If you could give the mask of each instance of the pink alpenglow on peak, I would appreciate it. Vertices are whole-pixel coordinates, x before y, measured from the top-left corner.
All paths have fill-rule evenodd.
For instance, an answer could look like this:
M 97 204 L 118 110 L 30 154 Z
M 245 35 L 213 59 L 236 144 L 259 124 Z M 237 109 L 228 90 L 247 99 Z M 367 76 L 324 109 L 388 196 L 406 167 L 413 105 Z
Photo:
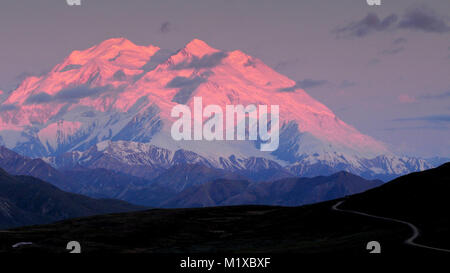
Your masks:
M 210 46 L 205 42 L 201 40 L 197 39 L 194 39 L 187 44 L 186 44 L 182 51 L 189 53 L 198 57 L 203 57 L 204 55 L 216 53 L 220 51 Z
M 228 157 L 234 155 L 242 157 L 260 156 L 283 162 L 293 162 L 306 156 L 318 158 L 331 156 L 336 164 L 343 160 L 352 163 L 364 158 L 370 158 L 389 153 L 384 144 L 360 132 L 340 119 L 327 107 L 310 96 L 303 90 L 296 87 L 295 81 L 277 72 L 258 59 L 237 50 L 227 52 L 213 48 L 203 41 L 195 39 L 188 43 L 179 51 L 172 53 L 152 45 L 146 46 L 136 45 L 125 38 L 113 38 L 87 49 L 74 51 L 48 73 L 39 77 L 27 77 L 0 105 L 0 142 L 10 148 L 20 147 L 32 156 L 47 156 L 68 151 L 83 150 L 101 141 L 132 141 L 151 144 L 171 150 L 184 149 L 212 158 Z M 170 114 L 175 105 L 184 105 L 193 110 L 194 97 L 201 97 L 203 105 L 216 105 L 226 114 L 226 105 L 279 105 L 279 148 L 271 153 L 263 153 L 259 150 L 260 140 L 247 139 L 243 142 L 229 141 L 201 141 L 195 144 L 191 141 L 176 141 L 171 138 L 171 125 L 177 120 Z M 225 132 L 232 129 L 224 126 Z

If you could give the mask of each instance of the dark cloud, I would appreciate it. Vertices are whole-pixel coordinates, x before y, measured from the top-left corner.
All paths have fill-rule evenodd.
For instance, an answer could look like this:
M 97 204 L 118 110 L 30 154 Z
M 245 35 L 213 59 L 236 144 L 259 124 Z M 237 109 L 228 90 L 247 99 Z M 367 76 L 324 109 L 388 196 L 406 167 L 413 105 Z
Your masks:
M 395 45 L 397 45 L 402 44 L 407 42 L 407 39 L 403 38 L 398 38 L 394 40 L 393 43 Z
M 339 38 L 340 36 L 349 37 L 363 37 L 374 32 L 378 32 L 387 30 L 393 28 L 395 24 L 398 20 L 398 16 L 394 14 L 389 15 L 383 19 L 379 18 L 377 14 L 373 13 L 369 13 L 367 16 L 359 21 L 353 22 L 343 27 L 335 29 L 333 32 L 337 34 Z
M 45 92 L 30 96 L 25 102 L 25 104 L 39 104 L 53 102 L 75 102 L 81 99 L 89 97 L 96 97 L 110 90 L 106 87 L 101 87 L 91 88 L 87 86 L 81 85 L 76 87 L 63 89 L 53 96 L 46 93 Z
M 37 73 L 25 72 L 27 71 L 17 74 L 14 79 L 14 84 L 16 85 L 16 89 L 26 78 L 31 77 L 40 77 L 48 73 L 49 73 L 50 69 L 45 69 L 47 70 L 41 70 L 41 71 Z
M 433 99 L 440 100 L 450 98 L 450 91 L 446 91 L 448 92 L 445 92 L 437 94 L 429 94 L 423 95 L 418 98 L 422 99 Z
M 326 84 L 328 82 L 325 80 L 320 80 L 307 79 L 297 82 L 297 84 L 300 88 L 304 89 L 313 88 Z
M 399 53 L 403 51 L 404 51 L 405 48 L 403 47 L 395 47 L 397 48 L 388 49 L 381 51 L 381 54 L 384 55 L 394 55 Z
M 338 86 L 338 88 L 347 88 L 351 87 L 356 86 L 356 83 L 351 81 L 345 80 L 341 82 Z
M 297 89 L 299 88 L 297 84 L 294 85 L 290 87 L 282 88 L 281 88 L 277 91 L 282 92 L 293 92 Z
M 277 63 L 274 68 L 276 69 L 274 70 L 282 71 L 294 66 L 296 66 L 300 61 L 300 59 L 298 58 L 291 58 L 293 59 L 284 60 Z
M 189 62 L 183 62 L 179 64 L 174 66 L 172 69 L 176 70 L 187 69 L 193 69 L 212 68 L 218 65 L 222 62 L 222 60 L 228 56 L 229 55 L 225 52 L 220 51 L 212 54 L 207 54 L 200 58 L 195 56 L 193 56 L 192 60 Z
M 169 82 L 167 83 L 166 87 L 169 88 L 179 88 L 179 90 L 175 95 L 172 100 L 174 102 L 180 103 L 181 104 L 185 104 L 191 97 L 194 92 L 198 87 L 200 85 L 205 82 L 206 82 L 207 78 L 209 75 L 207 74 L 205 75 L 197 76 L 189 78 L 185 77 L 176 77 Z
M 4 105 L 0 105 L 0 112 L 10 111 L 18 109 L 19 108 L 15 105 L 11 104 L 2 104 Z
M 415 7 L 408 10 L 403 17 L 398 26 L 400 28 L 417 30 L 426 32 L 439 33 L 443 33 L 450 32 L 450 27 L 447 23 L 444 17 L 437 14 L 429 8 L 421 6 L 422 7 Z
M 376 14 L 372 12 L 367 14 L 367 16 L 360 20 L 352 22 L 342 27 L 337 28 L 332 31 L 334 33 L 339 37 L 363 37 L 373 33 L 399 29 L 409 29 L 419 31 L 434 33 L 445 33 L 450 32 L 450 27 L 444 16 L 441 16 L 431 9 L 425 6 L 421 6 L 408 9 L 400 19 L 398 15 L 392 14 L 384 18 L 381 18 Z M 403 37 L 398 39 L 394 40 L 394 44 L 400 44 L 407 41 Z
M 35 76 L 35 74 L 28 72 L 23 72 L 19 74 L 15 77 L 15 81 L 16 80 L 20 82 L 24 81 L 27 78 L 33 76 Z
M 388 131 L 392 131 L 409 130 L 435 130 L 444 131 L 449 130 L 449 128 L 444 126 L 439 126 L 439 124 L 429 124 L 431 125 L 421 126 L 410 126 L 398 127 L 394 127 L 384 128 L 383 130 Z
M 163 33 L 167 33 L 171 31 L 172 27 L 171 28 L 171 23 L 167 21 L 165 22 L 163 22 L 160 27 L 160 32 Z
M 379 62 L 380 64 L 380 59 L 378 58 L 374 58 L 372 59 L 368 62 L 368 64 L 369 66 L 378 64 Z
M 408 118 L 403 118 L 395 119 L 392 121 L 422 121 L 436 123 L 445 123 L 450 122 L 450 115 L 444 115 L 446 114 L 442 115 L 433 115 L 416 117 Z
M 305 79 L 301 81 L 297 81 L 295 85 L 290 87 L 282 88 L 277 91 L 282 92 L 293 92 L 297 89 L 308 89 L 318 87 L 327 83 L 329 82 L 325 80 L 317 80 L 309 79 Z

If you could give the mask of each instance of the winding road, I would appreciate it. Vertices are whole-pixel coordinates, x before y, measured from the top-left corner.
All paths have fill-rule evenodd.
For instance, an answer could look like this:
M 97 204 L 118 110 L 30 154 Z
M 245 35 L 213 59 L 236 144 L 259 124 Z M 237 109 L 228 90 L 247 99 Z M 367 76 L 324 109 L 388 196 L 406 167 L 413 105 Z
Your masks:
M 414 242 L 416 238 L 420 235 L 420 232 L 418 228 L 414 225 L 412 223 L 401 220 L 373 215 L 357 211 L 351 210 L 340 209 L 339 207 L 346 200 L 342 200 L 332 206 L 332 210 L 337 211 L 351 213 L 368 217 L 385 220 L 387 221 L 400 223 L 408 226 L 412 229 L 413 233 L 411 237 L 410 237 L 404 242 L 405 244 L 417 247 L 450 253 L 450 250 L 440 248 L 432 247 L 420 244 Z

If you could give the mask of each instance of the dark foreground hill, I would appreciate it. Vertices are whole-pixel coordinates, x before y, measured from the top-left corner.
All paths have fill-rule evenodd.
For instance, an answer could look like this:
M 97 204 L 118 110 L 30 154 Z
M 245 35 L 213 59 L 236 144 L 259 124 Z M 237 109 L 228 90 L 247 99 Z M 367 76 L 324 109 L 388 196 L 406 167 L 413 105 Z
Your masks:
M 368 191 L 361 194 L 354 195 L 342 204 L 341 208 L 346 209 L 357 209 L 375 215 L 382 215 L 388 217 L 405 220 L 414 224 L 422 231 L 422 235 L 417 239 L 417 242 L 428 244 L 438 247 L 450 248 L 450 217 L 449 208 L 450 201 L 449 197 L 450 189 L 450 162 L 433 169 L 409 174 L 398 178 L 377 188 Z
M 366 243 L 374 240 L 380 242 L 383 253 L 395 255 L 414 253 L 436 253 L 436 251 L 404 244 L 405 240 L 411 237 L 412 231 L 410 227 L 402 223 L 374 218 L 331 209 L 339 202 L 343 202 L 340 209 L 368 212 L 381 216 L 388 216 L 411 222 L 422 228 L 419 237 L 421 243 L 432 246 L 435 242 L 429 232 L 436 231 L 443 235 L 449 232 L 447 204 L 448 182 L 450 164 L 424 172 L 405 176 L 373 190 L 343 199 L 298 207 L 244 206 L 180 209 L 159 209 L 128 213 L 98 216 L 69 220 L 49 225 L 21 228 L 0 232 L 0 252 L 66 252 L 65 247 L 68 241 L 76 240 L 80 242 L 84 253 L 132 252 L 137 253 L 191 253 L 196 252 L 257 253 L 280 252 L 311 253 L 367 254 Z M 31 242 L 34 244 L 13 249 L 11 246 L 18 242 Z M 448 249 L 450 246 L 444 238 L 439 246 Z
M 0 169 L 0 228 L 4 228 L 16 226 L 47 223 L 70 218 L 88 216 L 116 212 L 122 212 L 135 211 L 143 208 L 122 201 L 107 199 L 94 199 L 80 195 L 69 193 L 62 191 L 50 184 L 33 177 L 27 176 L 13 176 Z

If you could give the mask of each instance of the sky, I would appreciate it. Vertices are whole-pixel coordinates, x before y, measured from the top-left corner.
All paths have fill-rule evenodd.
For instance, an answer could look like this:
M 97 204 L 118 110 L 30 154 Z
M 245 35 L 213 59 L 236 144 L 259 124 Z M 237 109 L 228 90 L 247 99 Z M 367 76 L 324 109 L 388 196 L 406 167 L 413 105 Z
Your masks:
M 362 132 L 386 143 L 391 150 L 399 154 L 427 157 L 437 156 L 450 157 L 450 0 L 381 0 L 381 6 L 370 6 L 363 0 L 162 0 L 81 0 L 81 6 L 68 6 L 64 0 L 2 0 L 0 11 L 0 90 L 7 92 L 15 88 L 26 76 L 46 73 L 72 51 L 85 49 L 112 37 L 124 37 L 137 44 L 146 45 L 150 44 L 175 51 L 196 37 L 221 50 L 240 50 L 259 59 L 279 72 L 296 81 L 298 86 L 334 111 L 336 115 Z

